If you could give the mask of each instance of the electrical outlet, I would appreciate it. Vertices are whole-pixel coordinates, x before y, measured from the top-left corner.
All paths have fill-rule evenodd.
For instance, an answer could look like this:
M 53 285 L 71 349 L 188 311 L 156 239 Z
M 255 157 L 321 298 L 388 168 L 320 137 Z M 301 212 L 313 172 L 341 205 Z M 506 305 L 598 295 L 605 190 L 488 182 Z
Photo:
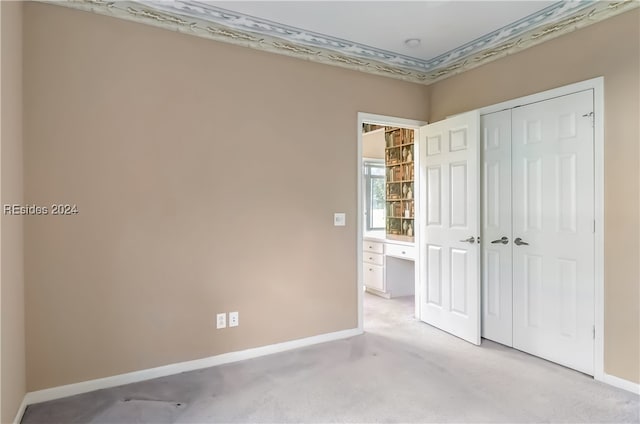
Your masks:
M 216 328 L 219 329 L 226 328 L 226 313 L 218 313 L 216 317 Z
M 239 325 L 239 313 L 237 312 L 230 312 L 229 315 L 229 327 L 235 327 Z

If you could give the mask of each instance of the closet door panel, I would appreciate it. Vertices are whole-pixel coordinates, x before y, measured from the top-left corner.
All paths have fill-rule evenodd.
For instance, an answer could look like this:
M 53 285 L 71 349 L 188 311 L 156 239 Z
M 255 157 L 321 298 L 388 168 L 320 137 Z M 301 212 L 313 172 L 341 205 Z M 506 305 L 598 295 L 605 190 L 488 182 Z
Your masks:
M 481 116 L 482 176 L 482 235 L 481 239 L 482 247 L 482 337 L 489 339 L 512 347 L 512 282 L 511 219 L 511 110 L 507 110 Z
M 513 344 L 516 348 L 593 375 L 594 269 L 594 199 L 593 132 L 591 116 L 593 109 L 593 92 L 589 90 L 513 109 L 513 235 L 514 239 L 513 252 Z

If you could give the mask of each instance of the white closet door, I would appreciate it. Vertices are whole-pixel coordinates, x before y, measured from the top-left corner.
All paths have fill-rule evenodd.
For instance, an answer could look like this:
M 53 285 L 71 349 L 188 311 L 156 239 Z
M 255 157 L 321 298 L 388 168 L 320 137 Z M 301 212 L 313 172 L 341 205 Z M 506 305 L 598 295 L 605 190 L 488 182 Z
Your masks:
M 481 116 L 482 181 L 482 337 L 507 345 L 512 347 L 512 246 L 511 233 L 512 227 L 511 190 L 511 109 Z
M 513 109 L 513 232 L 514 242 L 513 251 L 514 347 L 589 374 L 593 374 L 594 276 L 594 214 L 593 131 L 592 127 L 593 93 L 590 90 Z
M 419 208 L 423 232 L 421 255 L 419 259 L 421 296 L 420 318 L 425 322 L 475 344 L 480 344 L 480 305 L 479 246 L 476 242 L 479 232 L 479 116 L 477 110 L 420 128 L 420 188 L 424 207 Z

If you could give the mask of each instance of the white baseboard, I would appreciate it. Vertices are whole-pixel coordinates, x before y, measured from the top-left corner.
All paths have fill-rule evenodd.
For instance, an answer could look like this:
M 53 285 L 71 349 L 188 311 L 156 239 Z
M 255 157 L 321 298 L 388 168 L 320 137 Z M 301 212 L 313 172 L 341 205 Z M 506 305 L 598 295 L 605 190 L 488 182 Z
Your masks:
M 391 299 L 391 294 L 387 292 L 383 292 L 369 287 L 365 287 L 365 291 L 374 295 L 388 299 Z
M 363 334 L 361 329 L 355 328 L 286 342 L 218 355 L 196 360 L 189 361 L 92 380 L 27 393 L 20 406 L 13 424 L 19 424 L 27 406 L 33 404 L 57 399 L 101 389 L 123 385 L 210 367 L 259 357 L 321 343 L 343 339 Z M 605 373 L 598 380 L 605 383 L 640 395 L 640 384 L 636 383 Z
M 603 373 L 602 377 L 599 380 L 605 383 L 618 388 L 640 395 L 640 384 L 629 381 L 606 373 Z
M 143 370 L 51 388 L 27 393 L 16 418 L 15 423 L 19 423 L 27 405 L 53 400 L 97 390 L 181 373 L 268 355 L 321 343 L 343 339 L 362 334 L 362 330 L 356 328 L 341 331 L 254 348 L 222 354 L 201 359 L 184 362 Z
M 19 424 L 22 419 L 23 416 L 27 406 L 27 401 L 26 396 L 25 396 L 22 401 L 18 410 L 15 418 L 14 419 L 14 424 Z

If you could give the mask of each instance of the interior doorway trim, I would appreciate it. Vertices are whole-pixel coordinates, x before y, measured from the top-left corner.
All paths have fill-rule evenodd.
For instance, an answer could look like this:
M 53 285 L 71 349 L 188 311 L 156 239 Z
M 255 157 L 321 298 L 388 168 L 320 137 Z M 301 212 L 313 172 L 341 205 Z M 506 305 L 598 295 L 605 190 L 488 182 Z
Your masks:
M 492 113 L 575 93 L 587 90 L 593 90 L 594 98 L 594 204 L 595 230 L 594 241 L 595 245 L 594 264 L 595 281 L 594 300 L 594 323 L 595 327 L 594 348 L 594 378 L 612 385 L 623 388 L 613 380 L 619 379 L 604 372 L 604 76 L 591 79 L 500 103 L 479 109 L 481 115 Z
M 362 158 L 363 150 L 362 129 L 363 123 L 372 123 L 380 125 L 401 127 L 415 130 L 416 131 L 422 126 L 426 125 L 426 122 L 422 121 L 393 117 L 362 112 L 358 112 L 357 117 L 357 215 L 356 219 L 357 231 L 357 259 L 356 257 L 357 276 L 358 329 L 363 332 L 363 315 L 364 287 L 362 270 L 363 254 L 363 210 L 364 212 L 362 185 L 363 183 L 363 173 Z M 419 290 L 415 290 L 415 314 L 419 318 Z M 415 245 L 419 246 L 419 230 L 417 226 L 414 230 L 415 238 Z M 416 180 L 416 185 L 415 192 L 419 193 L 418 181 Z M 415 279 L 416 287 L 419 283 L 418 278 Z M 418 157 L 417 150 L 414 157 Z M 416 217 L 418 212 L 416 209 Z

